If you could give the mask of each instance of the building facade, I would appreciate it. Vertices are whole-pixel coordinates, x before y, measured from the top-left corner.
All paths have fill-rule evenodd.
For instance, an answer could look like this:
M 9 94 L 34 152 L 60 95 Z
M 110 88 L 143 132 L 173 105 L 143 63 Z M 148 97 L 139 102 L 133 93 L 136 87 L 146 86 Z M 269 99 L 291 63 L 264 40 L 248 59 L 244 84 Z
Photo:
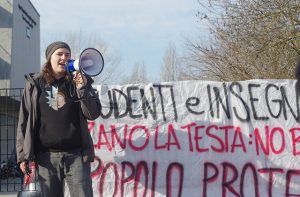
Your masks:
M 36 72 L 40 70 L 40 15 L 29 0 L 0 0 L 0 163 L 1 161 L 0 176 L 1 181 L 0 190 L 0 196 L 2 192 L 11 192 L 20 190 L 21 184 L 21 177 L 17 167 L 15 156 L 15 143 L 20 101 L 25 81 L 24 75 L 31 72 Z
M 29 0 L 1 0 L 0 3 L 0 89 L 7 88 L 22 88 L 25 82 L 24 75 L 30 72 L 36 72 L 40 70 L 40 15 Z

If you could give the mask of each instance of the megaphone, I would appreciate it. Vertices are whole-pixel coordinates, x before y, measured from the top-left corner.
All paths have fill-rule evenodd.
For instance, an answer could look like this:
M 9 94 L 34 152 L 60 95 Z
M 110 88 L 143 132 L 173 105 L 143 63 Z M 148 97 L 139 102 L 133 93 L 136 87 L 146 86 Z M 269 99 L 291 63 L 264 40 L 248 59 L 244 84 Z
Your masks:
M 97 49 L 93 48 L 85 48 L 81 53 L 79 59 L 74 60 L 72 59 L 68 60 L 68 61 L 65 67 L 66 71 L 70 72 L 77 71 L 75 70 L 80 71 L 84 74 L 93 77 L 98 75 L 102 72 L 104 65 L 104 60 L 102 55 Z

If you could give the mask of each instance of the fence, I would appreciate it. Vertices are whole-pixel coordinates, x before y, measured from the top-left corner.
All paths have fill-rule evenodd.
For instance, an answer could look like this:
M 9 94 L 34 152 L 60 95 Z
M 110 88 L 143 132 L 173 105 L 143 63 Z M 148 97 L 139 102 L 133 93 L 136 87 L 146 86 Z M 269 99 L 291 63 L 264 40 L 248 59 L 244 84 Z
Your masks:
M 19 88 L 14 89 L 0 89 L 0 150 L 0 160 L 1 164 L 0 179 L 1 183 L 0 192 L 8 192 L 19 191 L 21 186 L 22 179 L 20 171 L 16 162 L 16 153 L 15 148 L 16 130 L 17 126 L 20 103 L 21 95 L 23 90 Z

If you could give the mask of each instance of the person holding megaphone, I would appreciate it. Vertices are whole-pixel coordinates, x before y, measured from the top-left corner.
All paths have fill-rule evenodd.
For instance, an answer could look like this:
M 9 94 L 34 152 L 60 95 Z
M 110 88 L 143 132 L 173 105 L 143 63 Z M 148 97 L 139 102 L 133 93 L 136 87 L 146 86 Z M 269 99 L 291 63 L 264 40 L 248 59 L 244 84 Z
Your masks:
M 18 162 L 23 173 L 27 173 L 27 168 L 28 162 L 35 162 L 37 167 L 39 180 L 43 196 L 48 197 L 64 197 L 64 180 L 67 183 L 71 197 L 89 197 L 93 196 L 90 164 L 94 159 L 94 151 L 93 142 L 88 130 L 87 120 L 95 120 L 100 114 L 100 103 L 99 98 L 92 86 L 93 80 L 85 71 L 88 67 L 92 67 L 95 72 L 99 72 L 99 67 L 93 67 L 94 54 L 89 60 L 90 52 L 86 53 L 79 61 L 89 61 L 86 65 L 81 66 L 83 70 L 74 71 L 70 72 L 67 65 L 75 62 L 70 60 L 71 54 L 71 50 L 68 44 L 64 42 L 58 41 L 50 44 L 45 51 L 46 61 L 41 72 L 33 74 L 29 74 L 25 76 L 27 80 L 21 100 L 16 145 Z

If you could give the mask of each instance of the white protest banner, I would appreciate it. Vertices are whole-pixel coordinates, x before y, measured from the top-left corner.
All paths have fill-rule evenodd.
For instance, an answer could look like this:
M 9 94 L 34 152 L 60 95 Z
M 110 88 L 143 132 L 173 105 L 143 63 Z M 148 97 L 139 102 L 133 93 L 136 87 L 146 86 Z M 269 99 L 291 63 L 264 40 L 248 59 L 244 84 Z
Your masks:
M 96 86 L 98 91 L 102 108 L 100 117 L 96 120 L 89 122 L 89 130 L 94 142 L 96 158 L 92 165 L 92 175 L 94 196 L 172 196 L 197 197 L 201 196 L 214 197 L 236 196 L 245 197 L 265 197 L 300 196 L 300 124 L 299 99 L 294 80 L 252 80 L 236 82 L 184 81 L 157 84 L 116 86 L 110 85 Z

